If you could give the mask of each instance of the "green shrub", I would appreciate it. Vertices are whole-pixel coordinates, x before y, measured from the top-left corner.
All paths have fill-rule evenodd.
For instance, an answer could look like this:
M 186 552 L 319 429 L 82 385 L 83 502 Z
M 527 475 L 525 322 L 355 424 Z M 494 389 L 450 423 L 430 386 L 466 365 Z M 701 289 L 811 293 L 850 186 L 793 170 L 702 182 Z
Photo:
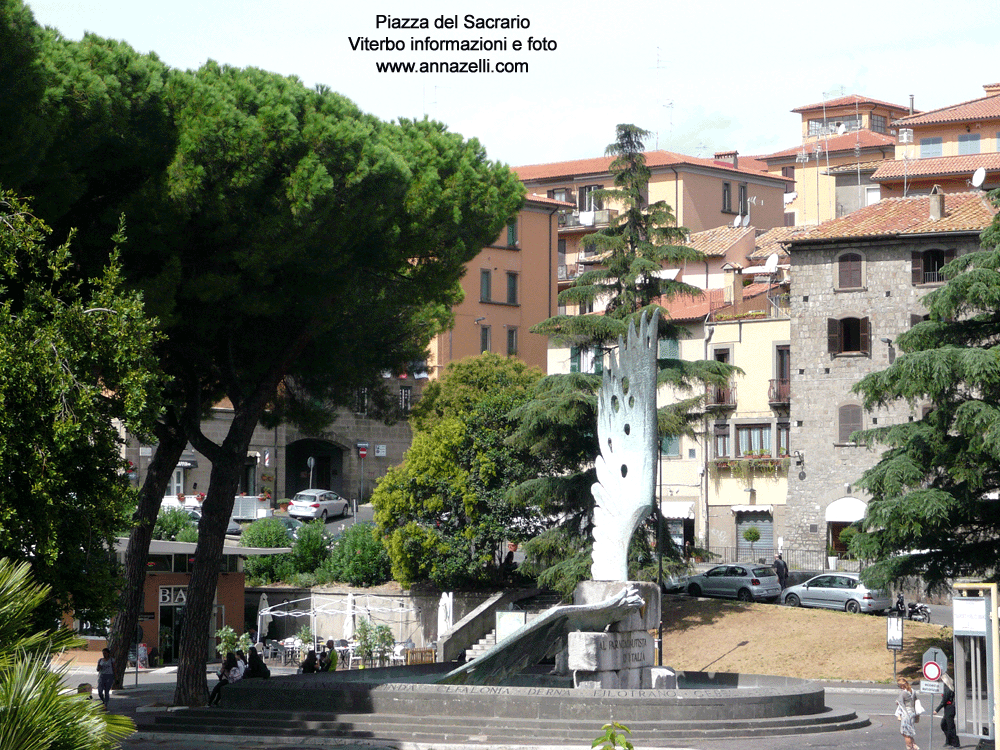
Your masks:
M 192 525 L 181 530 L 177 535 L 175 541 L 191 543 L 196 543 L 198 539 L 198 528 L 193 523 Z
M 247 547 L 271 548 L 278 547 L 291 547 L 292 540 L 288 530 L 275 518 L 262 518 L 251 523 L 242 534 L 241 545 Z M 291 564 L 290 575 L 295 572 L 290 555 L 247 556 L 244 563 L 244 570 L 248 578 L 265 583 L 284 580 L 280 573 L 286 565 Z
M 245 633 L 238 636 L 232 627 L 227 625 L 216 631 L 215 636 L 219 641 L 216 647 L 218 654 L 224 658 L 230 652 L 235 653 L 239 649 L 246 652 L 251 645 L 249 634 Z
M 391 565 L 388 552 L 375 528 L 369 524 L 357 523 L 347 528 L 335 542 L 327 559 L 320 568 L 319 577 L 326 582 L 341 582 L 360 587 L 374 586 L 391 580 Z
M 314 574 L 329 555 L 329 540 L 326 534 L 324 521 L 315 520 L 299 528 L 298 534 L 292 546 L 292 551 L 291 555 L 296 573 L 309 574 Z
M 373 666 L 377 663 L 383 665 L 387 663 L 395 644 L 395 640 L 391 629 L 386 624 L 375 625 L 365 618 L 361 618 L 358 622 L 355 634 L 356 645 L 355 653 L 361 657 L 363 663 Z
M 188 512 L 181 508 L 173 507 L 167 507 L 160 510 L 154 525 L 152 533 L 152 539 L 172 541 L 176 540 L 179 533 L 188 528 L 194 528 L 196 534 L 196 525 Z

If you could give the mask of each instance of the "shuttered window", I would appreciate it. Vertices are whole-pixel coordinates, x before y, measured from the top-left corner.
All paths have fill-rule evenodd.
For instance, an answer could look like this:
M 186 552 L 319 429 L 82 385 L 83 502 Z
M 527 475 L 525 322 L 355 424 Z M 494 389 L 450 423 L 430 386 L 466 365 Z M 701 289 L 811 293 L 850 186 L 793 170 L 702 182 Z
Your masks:
M 839 408 L 838 413 L 838 444 L 847 444 L 852 442 L 850 438 L 852 433 L 862 429 L 862 410 L 860 405 L 852 404 L 847 404 Z
M 843 289 L 848 289 L 861 288 L 863 285 L 862 272 L 862 255 L 855 253 L 845 253 L 838 258 L 838 288 Z
M 871 334 L 869 317 L 845 319 L 828 318 L 828 352 L 833 354 L 852 353 L 870 353 Z

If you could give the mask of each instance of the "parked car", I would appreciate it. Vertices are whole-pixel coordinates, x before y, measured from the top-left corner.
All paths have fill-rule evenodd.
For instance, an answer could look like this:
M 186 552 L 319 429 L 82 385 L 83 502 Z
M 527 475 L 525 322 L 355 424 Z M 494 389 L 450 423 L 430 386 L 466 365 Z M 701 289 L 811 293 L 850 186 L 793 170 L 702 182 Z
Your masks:
M 744 601 L 774 601 L 780 596 L 781 590 L 775 571 L 770 567 L 762 565 L 729 564 L 714 567 L 701 574 L 690 576 L 687 583 L 687 593 L 692 596 L 716 596 L 734 598 Z
M 230 518 L 226 533 L 228 536 L 240 536 L 242 533 L 242 527 L 234 519 Z M 202 515 L 200 510 L 192 509 L 185 509 L 188 514 L 197 525 L 200 521 Z
M 300 528 L 302 528 L 305 524 L 304 522 L 284 515 L 277 515 L 272 516 L 283 525 L 287 530 L 292 538 L 296 540 Z
M 782 595 L 782 602 L 789 606 L 819 607 L 843 610 L 853 613 L 864 613 L 882 612 L 891 608 L 892 601 L 888 592 L 870 590 L 861 583 L 857 574 L 845 573 L 835 573 L 818 575 L 798 585 L 785 589 Z
M 351 504 L 335 492 L 321 489 L 302 490 L 293 497 L 288 509 L 288 515 L 294 518 L 313 520 L 321 518 L 325 522 L 328 517 L 337 516 L 347 516 Z

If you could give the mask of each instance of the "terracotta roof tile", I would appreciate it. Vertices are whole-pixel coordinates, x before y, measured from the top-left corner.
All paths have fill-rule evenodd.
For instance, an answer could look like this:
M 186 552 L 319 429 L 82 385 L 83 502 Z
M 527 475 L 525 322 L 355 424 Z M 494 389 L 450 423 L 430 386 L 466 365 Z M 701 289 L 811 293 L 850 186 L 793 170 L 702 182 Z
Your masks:
M 891 146 L 895 147 L 896 141 L 894 136 L 877 133 L 865 129 L 807 143 L 770 154 L 758 157 L 763 160 L 769 160 L 798 155 L 804 147 L 811 158 L 815 158 L 815 151 L 817 142 L 823 144 L 824 149 L 829 149 L 829 153 L 852 152 L 856 145 L 860 143 L 861 148 L 875 148 Z
M 793 226 L 791 227 L 777 227 L 767 230 L 756 237 L 756 247 L 748 258 L 755 261 L 764 259 L 777 252 L 780 261 L 787 261 L 789 255 L 788 250 L 790 239 L 805 237 L 815 227 Z
M 726 306 L 724 288 L 704 290 L 696 295 L 681 295 L 668 300 L 661 299 L 660 303 L 670 320 L 678 322 L 691 321 L 705 318 L 711 312 Z M 765 283 L 755 283 L 744 287 L 743 292 L 744 300 L 767 293 L 773 286 Z
M 585 159 L 544 164 L 528 165 L 514 167 L 513 170 L 523 182 L 550 180 L 588 175 L 609 175 L 609 167 L 615 157 L 605 156 Z M 662 150 L 645 152 L 646 166 L 650 168 L 687 165 L 719 169 L 734 173 L 773 177 L 762 173 L 751 160 L 752 169 L 736 168 L 727 162 L 688 156 Z
M 907 177 L 919 177 L 957 175 L 966 174 L 969 178 L 977 168 L 983 167 L 988 171 L 1000 170 L 1000 153 L 987 153 L 956 156 L 933 157 L 911 160 L 896 160 L 883 162 L 870 179 L 877 181 L 893 181 Z
M 723 226 L 691 234 L 686 244 L 690 247 L 703 253 L 708 257 L 723 257 L 730 248 L 739 241 L 749 235 L 753 234 L 756 230 L 752 227 L 742 228 L 744 227 L 734 228 L 730 226 Z
M 853 94 L 822 102 L 798 107 L 790 111 L 796 113 L 801 113 L 817 109 L 830 108 L 852 105 L 874 104 L 897 110 L 908 111 L 908 106 L 897 105 L 863 96 Z
M 996 211 L 981 192 L 966 193 L 952 193 L 944 195 L 944 216 L 936 221 L 930 218 L 930 199 L 927 195 L 905 198 L 889 198 L 857 210 L 845 216 L 819 225 L 803 237 L 790 240 L 793 254 L 797 245 L 818 240 L 826 240 L 957 232 L 978 232 L 990 224 Z
M 577 204 L 570 202 L 558 200 L 534 193 L 530 193 L 526 195 L 525 200 L 529 202 L 551 206 L 561 208 L 575 208 Z
M 1000 95 L 992 95 L 971 100 L 935 110 L 901 118 L 895 121 L 893 125 L 901 127 L 911 127 L 915 125 L 923 125 L 983 120 L 1000 119 Z
M 846 164 L 831 167 L 826 173 L 833 175 L 840 174 L 846 174 L 855 173 L 859 168 L 863 172 L 873 172 L 880 166 L 891 160 L 880 159 L 880 160 L 865 161 L 860 163 Z

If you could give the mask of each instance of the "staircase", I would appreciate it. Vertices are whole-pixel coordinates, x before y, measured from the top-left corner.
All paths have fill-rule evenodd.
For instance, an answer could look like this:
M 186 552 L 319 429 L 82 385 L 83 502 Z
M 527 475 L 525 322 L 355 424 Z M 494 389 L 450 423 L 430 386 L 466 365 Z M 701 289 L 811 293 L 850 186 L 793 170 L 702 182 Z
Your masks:
M 525 623 L 530 622 L 540 614 L 562 602 L 561 597 L 553 592 L 545 592 L 518 602 L 514 605 L 514 611 L 522 611 L 526 612 Z M 494 628 L 465 651 L 466 663 L 486 653 L 497 644 L 496 629 Z

